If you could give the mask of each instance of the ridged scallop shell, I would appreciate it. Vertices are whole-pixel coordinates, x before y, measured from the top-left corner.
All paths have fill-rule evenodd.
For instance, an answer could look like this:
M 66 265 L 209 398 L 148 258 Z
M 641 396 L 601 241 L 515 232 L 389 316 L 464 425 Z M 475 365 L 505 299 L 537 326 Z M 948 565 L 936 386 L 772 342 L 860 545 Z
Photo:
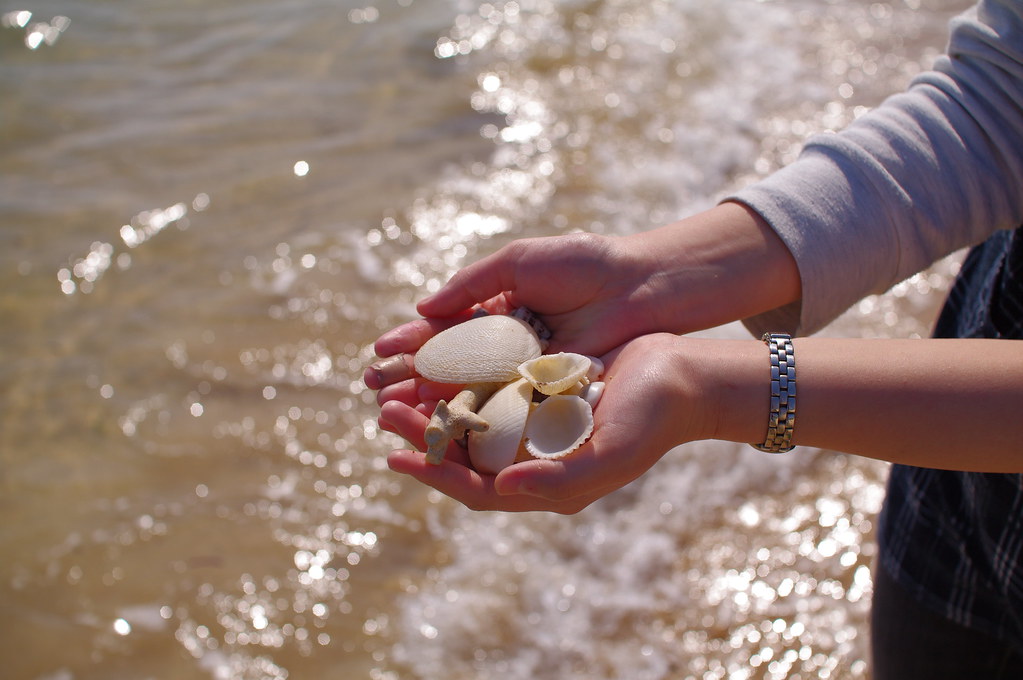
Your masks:
M 558 354 L 543 355 L 525 362 L 518 367 L 518 373 L 528 380 L 536 390 L 546 395 L 553 395 L 561 393 L 573 386 L 586 376 L 591 367 L 592 363 L 588 357 L 580 354 L 570 353 L 556 353 Z
M 489 423 L 489 428 L 483 432 L 470 431 L 468 439 L 468 454 L 474 468 L 481 473 L 495 474 L 514 462 L 518 453 L 524 430 L 530 410 L 530 404 L 533 388 L 526 379 L 520 379 L 499 389 L 483 406 L 477 414 Z
M 524 431 L 525 445 L 530 454 L 535 457 L 553 459 L 560 458 L 575 450 L 587 440 L 593 429 L 593 412 L 589 403 L 578 396 L 566 395 L 556 395 L 547 398 L 536 407 L 530 415 Z
M 430 380 L 443 383 L 462 384 L 478 382 L 509 382 L 520 378 L 517 368 L 522 363 L 541 355 L 540 340 L 530 326 L 520 319 L 500 314 L 474 318 L 443 331 L 426 342 L 415 355 L 415 365 L 417 373 Z

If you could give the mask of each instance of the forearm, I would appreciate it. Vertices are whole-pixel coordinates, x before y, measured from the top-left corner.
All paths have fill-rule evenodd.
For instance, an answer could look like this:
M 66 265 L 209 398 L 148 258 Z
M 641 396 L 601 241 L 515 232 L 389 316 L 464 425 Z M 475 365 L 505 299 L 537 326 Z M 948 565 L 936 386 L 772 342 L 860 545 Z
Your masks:
M 801 338 L 794 341 L 798 390 L 794 442 L 917 466 L 992 472 L 1023 472 L 1023 342 L 1008 340 L 877 340 Z M 698 350 L 707 359 L 696 364 L 703 383 L 712 385 L 705 402 L 718 413 L 710 437 L 745 442 L 762 441 L 766 430 L 768 404 L 767 357 L 765 345 L 754 341 L 708 342 Z
M 838 133 L 818 135 L 808 140 L 798 161 L 736 193 L 732 198 L 751 206 L 771 224 L 797 260 L 803 285 L 798 334 L 813 334 L 867 294 L 880 293 L 957 249 L 981 242 L 998 229 L 1016 229 L 1023 219 L 1023 144 L 1023 10 L 1018 0 L 985 0 L 980 12 L 955 21 L 948 57 L 939 58 L 934 70 L 920 75 L 908 91 L 894 96 Z M 756 328 L 777 326 L 776 318 L 752 320 Z

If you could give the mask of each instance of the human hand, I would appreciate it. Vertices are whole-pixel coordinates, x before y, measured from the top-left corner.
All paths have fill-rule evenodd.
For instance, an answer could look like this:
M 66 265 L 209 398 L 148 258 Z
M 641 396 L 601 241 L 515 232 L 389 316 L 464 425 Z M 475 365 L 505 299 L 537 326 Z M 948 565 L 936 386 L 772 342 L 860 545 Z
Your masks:
M 753 211 L 736 203 L 724 203 L 700 214 L 654 230 L 620 238 L 581 234 L 517 241 L 457 273 L 438 293 L 420 302 L 418 310 L 425 317 L 386 332 L 376 341 L 375 352 L 383 359 L 366 369 L 364 380 L 369 389 L 378 390 L 382 426 L 422 448 L 422 434 L 436 400 L 451 398 L 458 388 L 425 381 L 415 373 L 414 353 L 438 331 L 468 319 L 476 306 L 493 313 L 507 313 L 517 306 L 530 307 L 553 332 L 548 352 L 569 351 L 598 356 L 628 342 L 608 357 L 609 375 L 640 376 L 654 387 L 689 376 L 686 372 L 662 373 L 642 368 L 669 361 L 669 355 L 637 356 L 635 348 L 665 342 L 672 336 L 641 337 L 657 331 L 688 332 L 751 316 L 799 299 L 800 283 L 794 260 L 779 236 Z M 510 467 L 495 477 L 475 474 L 461 450 L 452 449 L 450 463 L 428 468 L 421 455 L 406 451 L 394 452 L 389 459 L 393 469 L 409 473 L 476 508 L 548 509 L 571 513 L 636 477 L 669 448 L 646 419 L 684 434 L 678 441 L 697 438 L 688 420 L 673 424 L 667 410 L 646 391 L 626 389 L 632 378 L 606 392 L 603 401 L 622 404 L 595 417 L 599 431 L 584 448 L 559 461 L 531 461 Z M 620 460 L 604 460 L 618 450 L 626 452 Z M 704 366 L 705 355 L 693 352 L 702 360 L 687 367 Z M 716 429 L 703 429 L 700 437 L 716 434 Z M 736 413 L 752 413 L 756 406 L 747 406 Z M 623 418 L 633 418 L 629 426 L 620 426 Z M 712 406 L 704 408 L 715 417 L 719 414 Z M 680 410 L 680 417 L 691 417 L 686 409 Z
M 496 252 L 458 271 L 440 291 L 420 302 L 416 309 L 427 318 L 448 317 L 480 303 L 492 304 L 496 298 L 511 308 L 525 307 L 539 316 L 552 333 L 548 352 L 570 351 L 590 355 L 600 355 L 645 332 L 651 332 L 649 315 L 645 314 L 643 290 L 652 273 L 653 262 L 645 261 L 631 239 L 580 233 L 560 236 L 523 239 L 510 243 Z
M 403 395 L 413 386 L 407 382 L 415 377 L 413 356 L 422 344 L 439 331 L 468 319 L 477 307 L 496 314 L 507 314 L 518 307 L 525 307 L 537 314 L 552 333 L 547 352 L 569 351 L 598 356 L 638 335 L 656 330 L 653 316 L 642 302 L 651 277 L 650 264 L 628 240 L 589 234 L 573 234 L 564 236 L 526 239 L 513 242 L 495 253 L 457 272 L 438 293 L 419 302 L 418 310 L 425 318 L 408 322 L 385 333 L 375 342 L 375 353 L 384 360 L 374 363 L 365 373 L 365 383 L 372 389 L 381 391 L 379 403 L 384 404 L 395 392 L 384 388 L 402 382 Z
M 449 445 L 447 455 L 440 465 L 427 464 L 422 453 L 408 449 L 393 451 L 387 459 L 391 469 L 412 476 L 473 509 L 515 511 L 545 510 L 571 515 L 641 475 L 673 446 L 708 435 L 708 419 L 698 406 L 706 402 L 698 395 L 699 386 L 688 377 L 695 374 L 687 368 L 693 354 L 683 351 L 685 340 L 672 335 L 660 334 L 640 337 L 605 355 L 605 393 L 594 411 L 594 430 L 590 439 L 580 448 L 559 460 L 534 459 L 512 465 L 495 476 L 474 471 L 464 448 L 455 443 Z M 399 434 L 417 448 L 424 449 L 423 434 L 430 415 L 422 406 L 391 399 L 382 405 L 380 423 L 384 429 Z
M 709 210 L 660 228 L 623 237 L 576 234 L 516 241 L 456 273 L 440 291 L 420 302 L 417 309 L 425 318 L 395 328 L 380 337 L 374 349 L 383 360 L 366 370 L 366 386 L 376 390 L 414 377 L 412 354 L 438 330 L 468 317 L 475 305 L 500 314 L 522 305 L 536 313 L 552 332 L 548 352 L 570 351 L 598 356 L 636 337 L 655 332 L 686 333 L 753 316 L 797 300 L 801 295 L 800 280 L 793 256 L 767 223 L 749 208 L 735 203 L 723 203 Z

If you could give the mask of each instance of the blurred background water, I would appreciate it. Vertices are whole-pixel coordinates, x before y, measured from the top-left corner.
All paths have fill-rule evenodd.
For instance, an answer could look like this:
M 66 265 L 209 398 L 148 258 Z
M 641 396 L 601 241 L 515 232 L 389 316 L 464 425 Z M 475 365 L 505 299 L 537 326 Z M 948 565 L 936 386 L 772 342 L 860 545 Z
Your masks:
M 384 454 L 400 442 L 377 429 L 374 398 L 360 380 L 379 332 L 414 316 L 413 303 L 463 264 L 517 237 L 588 230 L 617 235 L 650 228 L 698 210 L 793 158 L 807 135 L 845 125 L 929 65 L 947 41 L 947 20 L 970 4 L 964 0 L 673 0 L 527 0 L 481 3 L 458 0 L 33 0 L 1 3 L 0 50 L 0 653 L 6 678 L 44 680 L 131 678 L 730 678 L 865 678 L 874 516 L 883 494 L 884 464 L 813 450 L 773 458 L 733 444 L 697 442 L 672 452 L 645 477 L 574 517 L 477 514 L 385 469 Z M 926 335 L 955 263 L 951 260 L 855 307 L 827 331 L 847 336 Z M 707 333 L 741 337 L 736 324 Z

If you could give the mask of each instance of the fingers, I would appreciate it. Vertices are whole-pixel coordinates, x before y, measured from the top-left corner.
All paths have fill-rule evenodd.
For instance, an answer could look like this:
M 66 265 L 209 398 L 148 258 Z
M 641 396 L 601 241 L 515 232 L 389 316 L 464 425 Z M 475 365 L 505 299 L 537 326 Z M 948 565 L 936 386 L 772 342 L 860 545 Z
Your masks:
M 490 314 L 499 315 L 511 315 L 520 305 L 516 301 L 514 295 L 508 292 L 503 292 L 481 303 L 477 306 Z
M 444 318 L 417 319 L 394 328 L 386 332 L 378 338 L 374 345 L 374 349 L 378 357 L 389 357 L 402 353 L 414 354 L 427 340 L 443 330 L 466 320 L 471 317 L 471 311 L 467 308 L 459 308 Z
M 423 382 L 422 379 L 410 378 L 392 384 L 381 387 L 377 395 L 377 402 L 380 407 L 391 401 L 400 402 L 414 407 L 419 401 L 419 389 Z
M 553 501 L 524 494 L 502 495 L 497 493 L 494 487 L 494 476 L 481 475 L 470 467 L 449 459 L 443 460 L 439 466 L 426 463 L 423 454 L 406 450 L 397 450 L 388 455 L 387 463 L 393 471 L 409 475 L 443 493 L 475 511 L 494 510 L 510 512 L 547 511 L 573 515 L 589 505 L 597 497 L 574 498 L 563 501 Z
M 373 363 L 365 370 L 363 378 L 367 387 L 373 390 L 378 391 L 410 378 L 414 375 L 414 359 L 412 355 L 403 352 L 389 356 Z
M 634 454 L 645 447 L 635 437 L 636 427 L 622 427 L 616 410 L 606 411 L 615 396 L 609 392 L 604 398 L 605 408 L 597 410 L 594 436 L 582 447 L 563 460 L 532 460 L 510 466 L 496 476 L 479 474 L 472 466 L 464 447 L 455 443 L 449 445 L 446 459 L 439 465 L 428 464 L 421 453 L 404 450 L 392 452 L 387 463 L 395 471 L 410 475 L 471 508 L 515 511 L 544 510 L 562 513 L 577 512 L 598 498 L 624 485 L 641 474 L 644 469 Z M 450 399 L 462 386 L 434 383 L 415 375 L 414 357 L 408 354 L 440 330 L 469 317 L 471 310 L 463 309 L 456 318 L 422 320 L 404 325 L 382 336 L 378 343 L 378 351 L 403 350 L 377 362 L 367 370 L 366 385 L 379 390 L 381 428 L 403 437 L 414 449 L 425 450 L 424 434 L 433 405 L 440 399 Z M 502 313 L 515 302 L 510 294 L 502 293 L 484 300 L 479 306 L 493 313 Z M 605 356 L 609 368 L 613 368 L 620 349 Z
M 398 450 L 390 453 L 387 458 L 388 466 L 394 471 L 409 475 L 473 509 L 490 509 L 485 499 L 497 496 L 493 491 L 493 478 L 482 476 L 470 467 L 447 458 L 437 465 L 427 463 L 423 454 L 416 451 Z
M 460 309 L 455 315 L 442 318 L 418 319 L 398 326 L 382 334 L 375 343 L 374 350 L 380 358 L 365 369 L 363 379 L 369 389 L 378 391 L 416 377 L 414 355 L 425 342 L 440 332 L 469 319 L 481 309 L 491 314 L 508 315 L 517 307 L 511 295 L 502 293 L 481 302 L 477 307 Z M 438 392 L 439 396 L 426 396 L 427 399 L 449 398 L 449 391 L 443 388 Z M 377 398 L 380 404 L 395 397 L 381 395 Z M 403 401 L 408 401 L 401 397 L 396 397 Z M 428 391 L 427 395 L 434 394 Z
M 392 401 L 384 404 L 381 408 L 381 413 L 379 421 L 383 429 L 397 434 L 403 438 L 413 447 L 419 451 L 425 451 L 427 447 L 425 441 L 425 431 L 430 419 L 429 414 L 407 404 Z M 468 457 L 466 451 L 456 443 L 452 442 L 448 447 L 445 459 L 461 465 L 468 465 Z M 434 466 L 424 460 L 424 464 L 430 467 Z M 417 453 L 419 457 L 423 458 L 423 453 Z
M 381 406 L 392 401 L 404 403 L 410 406 L 425 405 L 434 405 L 441 399 L 450 400 L 462 390 L 462 385 L 435 383 L 418 377 L 414 377 L 380 387 L 377 396 L 377 404 Z
M 622 479 L 621 470 L 607 461 L 607 456 L 600 455 L 594 446 L 588 443 L 564 459 L 554 460 L 531 460 L 516 464 L 502 470 L 495 481 L 495 490 L 502 495 L 523 494 L 550 502 L 565 503 L 577 499 L 599 497 L 624 485 L 629 479 Z
M 471 315 L 470 310 L 464 310 L 460 315 L 443 319 L 418 319 L 399 326 L 386 332 L 378 338 L 374 346 L 375 352 L 380 358 L 365 369 L 363 378 L 367 388 L 377 391 L 415 377 L 414 353 L 428 340 L 439 332 L 468 319 Z M 378 398 L 378 404 L 388 399 Z
M 456 272 L 444 287 L 435 294 L 420 301 L 417 307 L 418 312 L 429 317 L 445 317 L 497 297 L 506 291 L 515 291 L 515 270 L 520 249 L 516 242 L 502 248 L 496 252 Z
M 438 465 L 428 463 L 421 452 L 408 450 L 393 451 L 388 457 L 388 464 L 392 470 L 409 475 L 474 509 L 496 509 L 500 498 L 493 489 L 493 477 L 481 475 L 471 468 L 465 450 L 453 442 L 449 446 L 445 459 Z M 381 407 L 381 423 L 387 429 L 400 435 L 418 449 L 425 449 L 424 432 L 429 419 L 426 415 L 404 404 L 391 402 Z
M 498 477 L 480 474 L 472 468 L 466 450 L 453 442 L 449 446 L 445 459 L 438 465 L 427 463 L 423 452 L 410 450 L 398 450 L 390 453 L 387 460 L 389 467 L 396 472 L 407 474 L 474 510 L 531 511 L 541 510 L 569 514 L 580 511 L 603 493 L 567 493 L 568 489 L 577 487 L 557 483 L 560 465 L 554 461 L 534 461 L 509 467 Z M 425 450 L 424 432 L 429 419 L 427 414 L 400 402 L 388 402 L 382 406 L 380 421 L 382 428 L 403 437 L 413 448 Z M 510 489 L 507 481 L 502 493 L 494 484 L 503 476 L 513 481 Z M 554 479 L 538 482 L 534 480 L 537 471 L 541 478 L 552 471 Z M 507 476 L 508 471 L 523 466 L 523 474 Z M 523 478 L 528 482 L 522 487 L 528 492 L 518 493 L 518 485 Z M 552 497 L 547 497 L 539 493 L 546 490 Z
M 441 399 L 450 400 L 463 390 L 463 385 L 446 384 L 426 381 L 419 386 L 417 395 L 419 402 L 426 404 L 435 403 Z

